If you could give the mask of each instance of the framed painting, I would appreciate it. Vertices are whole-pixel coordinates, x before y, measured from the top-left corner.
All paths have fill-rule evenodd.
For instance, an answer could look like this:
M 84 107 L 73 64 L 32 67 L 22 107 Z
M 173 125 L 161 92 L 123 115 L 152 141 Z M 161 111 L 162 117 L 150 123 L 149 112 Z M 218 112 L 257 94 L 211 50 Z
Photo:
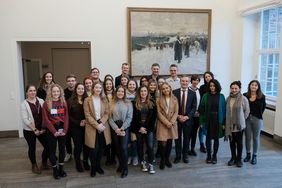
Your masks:
M 178 67 L 178 74 L 202 74 L 210 69 L 210 48 L 211 26 L 211 17 L 212 11 L 209 9 L 178 9 L 156 8 L 141 8 L 127 7 L 128 21 L 128 59 L 132 76 L 139 76 L 151 74 L 151 65 L 157 62 L 160 66 L 160 75 L 168 75 L 170 65 L 175 63 Z

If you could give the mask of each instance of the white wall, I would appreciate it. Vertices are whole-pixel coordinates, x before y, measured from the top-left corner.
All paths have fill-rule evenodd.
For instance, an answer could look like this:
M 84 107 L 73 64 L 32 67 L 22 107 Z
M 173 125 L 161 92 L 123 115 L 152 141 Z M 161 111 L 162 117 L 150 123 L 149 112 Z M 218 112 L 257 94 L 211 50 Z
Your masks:
M 18 0 L 0 1 L 0 23 L 1 27 L 0 44 L 0 57 L 1 67 L 0 74 L 2 79 L 0 80 L 2 96 L 0 100 L 1 107 L 0 120 L 1 118 L 0 131 L 9 130 L 21 130 L 20 123 L 19 105 L 24 95 L 21 84 L 22 80 L 20 61 L 20 53 L 16 41 L 69 41 L 84 40 L 91 41 L 92 47 L 92 66 L 98 67 L 101 71 L 103 76 L 107 73 L 118 75 L 120 72 L 120 67 L 121 63 L 127 61 L 127 38 L 126 7 L 192 8 L 207 9 L 212 9 L 211 53 L 211 70 L 221 82 L 224 89 L 223 91 L 226 95 L 228 92 L 229 83 L 235 79 L 240 79 L 241 62 L 242 32 L 243 23 L 238 13 L 239 1 L 235 0 L 200 0 L 202 1 L 194 0 L 164 0 L 160 1 L 144 0 L 125 0 L 121 1 L 105 0 L 59 0 L 28 0 L 24 1 Z

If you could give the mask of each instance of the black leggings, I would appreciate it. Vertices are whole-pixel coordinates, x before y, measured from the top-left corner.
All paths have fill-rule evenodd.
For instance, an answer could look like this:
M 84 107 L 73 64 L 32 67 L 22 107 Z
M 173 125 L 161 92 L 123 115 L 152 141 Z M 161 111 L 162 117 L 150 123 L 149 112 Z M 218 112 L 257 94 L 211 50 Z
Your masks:
M 197 134 L 199 126 L 199 117 L 193 117 L 192 133 L 191 138 L 191 150 L 194 150 L 196 144 Z
M 230 144 L 231 153 L 232 157 L 233 160 L 240 161 L 242 156 L 243 140 L 243 131 L 239 131 L 241 132 L 232 132 L 232 136 L 229 136 Z M 237 155 L 236 152 L 236 147 L 237 149 Z
M 46 164 L 47 163 L 48 155 L 49 157 L 49 152 L 47 140 L 46 133 L 44 133 L 38 136 L 37 137 L 33 131 L 31 131 L 23 130 L 24 137 L 26 140 L 29 148 L 28 149 L 28 155 L 30 160 L 32 164 L 36 164 L 36 138 L 37 138 L 43 147 L 43 150 L 41 155 L 42 159 L 42 163 Z
M 213 155 L 217 155 L 218 150 L 219 146 L 219 139 L 218 137 L 213 139 L 214 140 L 213 149 Z M 206 137 L 206 142 L 207 154 L 210 155 L 211 153 L 211 140 L 212 140 L 208 134 Z
M 101 157 L 102 159 L 103 149 L 105 144 L 105 140 L 104 133 L 98 133 L 98 131 L 96 131 L 96 137 L 95 144 L 95 148 L 91 148 L 90 151 L 90 158 L 91 166 L 95 168 L 100 167 L 101 167 L 100 165 Z
M 50 161 L 52 165 L 52 166 L 56 166 L 57 159 L 56 154 L 57 143 L 58 141 L 59 155 L 59 164 L 63 164 L 64 162 L 65 154 L 65 150 L 66 136 L 61 136 L 55 137 L 48 129 L 47 131 L 47 136 L 49 148 L 50 154 L 49 159 L 50 157 Z
M 70 127 L 69 132 L 70 130 L 71 137 L 73 138 L 74 146 L 74 157 L 76 162 L 80 162 L 80 157 L 82 150 L 83 152 L 83 160 L 87 161 L 89 156 L 89 148 L 84 144 L 85 132 L 85 128 L 83 127 Z

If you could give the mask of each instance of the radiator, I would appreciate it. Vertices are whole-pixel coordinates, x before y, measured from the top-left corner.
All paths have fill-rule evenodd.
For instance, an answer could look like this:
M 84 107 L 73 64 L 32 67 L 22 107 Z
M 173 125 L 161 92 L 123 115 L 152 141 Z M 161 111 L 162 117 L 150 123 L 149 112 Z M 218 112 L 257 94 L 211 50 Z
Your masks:
M 274 135 L 274 131 L 275 117 L 275 111 L 268 109 L 266 109 L 263 114 L 263 126 L 262 131 L 263 131 L 271 135 Z

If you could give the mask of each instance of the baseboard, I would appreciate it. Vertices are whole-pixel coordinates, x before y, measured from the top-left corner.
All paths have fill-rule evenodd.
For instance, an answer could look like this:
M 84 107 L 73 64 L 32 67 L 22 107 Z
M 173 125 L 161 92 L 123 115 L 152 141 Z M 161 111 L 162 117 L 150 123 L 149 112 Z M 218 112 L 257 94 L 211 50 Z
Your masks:
M 278 144 L 282 145 L 282 137 L 279 136 L 274 134 L 273 137 L 274 142 L 278 143 Z
M 263 135 L 273 139 L 274 137 L 274 135 L 268 133 L 262 130 L 261 133 Z
M 15 137 L 19 137 L 19 134 L 18 130 L 11 130 L 7 131 L 0 131 L 0 138 L 4 138 Z

